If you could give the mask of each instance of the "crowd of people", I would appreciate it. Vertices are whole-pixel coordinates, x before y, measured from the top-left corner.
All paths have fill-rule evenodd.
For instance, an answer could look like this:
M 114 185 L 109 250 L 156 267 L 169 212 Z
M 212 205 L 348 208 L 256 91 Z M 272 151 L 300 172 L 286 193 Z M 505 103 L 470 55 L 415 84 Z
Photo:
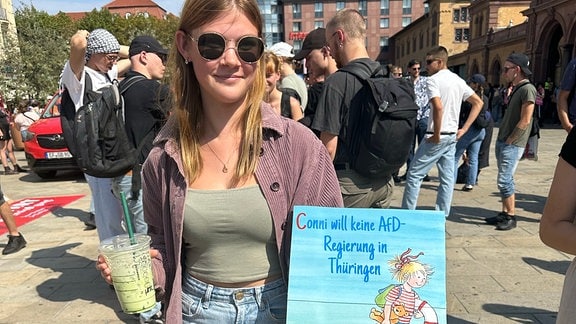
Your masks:
M 324 27 L 309 32 L 297 54 L 289 43 L 279 42 L 267 49 L 262 41 L 264 24 L 256 0 L 186 0 L 171 49 L 167 49 L 151 36 L 138 36 L 127 46 L 120 45 L 114 35 L 104 29 L 79 30 L 70 39 L 70 56 L 63 69 L 61 87 L 67 89 L 76 109 L 84 105 L 87 77 L 95 91 L 119 79 L 140 79 L 126 92 L 126 131 L 139 156 L 137 164 L 127 174 L 110 179 L 85 175 L 91 191 L 96 230 L 101 240 L 125 233 L 125 216 L 135 225 L 135 232 L 150 235 L 155 288 L 160 300 L 153 309 L 140 314 L 141 323 L 199 323 L 232 322 L 240 312 L 248 323 L 284 322 L 286 313 L 292 210 L 295 205 L 338 207 L 389 208 L 395 185 L 405 182 L 401 208 L 417 209 L 420 186 L 434 165 L 438 168 L 438 190 L 435 207 L 449 217 L 455 183 L 464 183 L 462 191 L 471 191 L 477 183 L 480 170 L 488 165 L 493 124 L 499 123 L 495 152 L 498 170 L 497 183 L 503 208 L 484 220 L 500 231 L 516 228 L 514 175 L 520 159 L 537 157 L 534 124 L 541 126 L 558 102 L 558 120 L 569 133 L 576 118 L 576 100 L 567 103 L 576 78 L 564 77 L 556 102 L 552 83 L 531 84 L 531 67 L 527 55 L 514 53 L 506 58 L 502 75 L 509 85 L 496 90 L 481 73 L 465 80 L 448 69 L 448 51 L 442 45 L 430 50 L 422 60 L 412 59 L 403 74 L 403 67 L 390 65 L 382 77 L 410 79 L 418 108 L 415 133 L 404 176 L 396 173 L 383 177 L 366 177 L 352 168 L 349 144 L 357 135 L 348 124 L 355 97 L 364 85 L 357 77 L 341 68 L 348 67 L 378 74 L 380 64 L 369 57 L 365 47 L 366 23 L 361 13 L 351 8 L 338 11 Z M 574 217 L 572 205 L 566 204 L 566 215 L 550 216 L 542 235 L 550 245 L 574 254 L 554 231 L 560 231 L 569 240 L 569 229 L 560 228 Z M 4 254 L 17 252 L 27 244 L 13 224 L 0 190 L 0 212 L 11 233 Z M 567 191 L 559 189 L 568 179 L 560 177 L 555 178 L 545 215 L 563 201 L 573 201 Z M 16 171 L 22 170 L 10 153 L 4 125 L 0 123 L 0 149 L 6 175 L 15 172 L 7 165 L 10 159 Z M 22 106 L 13 120 L 22 134 L 37 117 L 27 104 Z M 571 169 L 573 140 L 566 143 L 558 169 Z M 102 255 L 96 264 L 106 282 L 112 284 L 111 271 Z M 295 61 L 305 60 L 306 77 L 295 74 Z M 239 305 L 231 296 L 241 291 L 247 299 Z M 129 201 L 128 215 L 123 214 L 121 199 L 125 195 Z M 207 300 L 214 305 L 197 312 L 198 304 Z M 460 158 L 467 167 L 459 180 Z M 159 82 L 169 70 L 170 85 Z M 251 267 L 236 267 L 238 259 Z M 576 60 L 569 65 L 576 71 Z

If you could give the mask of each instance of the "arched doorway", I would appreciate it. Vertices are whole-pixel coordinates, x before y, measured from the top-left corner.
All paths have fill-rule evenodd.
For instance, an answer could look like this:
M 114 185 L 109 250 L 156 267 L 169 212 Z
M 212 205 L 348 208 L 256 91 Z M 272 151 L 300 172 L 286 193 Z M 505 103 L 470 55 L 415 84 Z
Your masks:
M 490 82 L 495 86 L 499 86 L 501 83 L 500 79 L 501 77 L 501 70 L 502 72 L 501 64 L 498 58 L 497 57 L 494 61 L 490 70 L 490 75 L 488 78 L 489 82 Z
M 553 21 L 549 26 L 544 29 L 541 36 L 542 61 L 537 63 L 544 64 L 539 70 L 541 74 L 536 73 L 533 82 L 543 82 L 549 79 L 556 83 L 560 81 L 561 77 L 561 71 L 562 58 L 560 50 L 560 41 L 564 34 L 561 26 L 557 21 Z

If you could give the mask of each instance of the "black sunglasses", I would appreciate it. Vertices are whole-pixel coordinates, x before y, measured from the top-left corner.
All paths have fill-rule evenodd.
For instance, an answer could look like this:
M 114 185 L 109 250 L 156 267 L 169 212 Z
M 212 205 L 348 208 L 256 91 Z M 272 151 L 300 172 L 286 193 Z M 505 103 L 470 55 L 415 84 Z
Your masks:
M 226 46 L 227 41 L 222 34 L 212 32 L 208 33 L 202 34 L 196 38 L 193 37 L 189 34 L 187 34 L 192 40 L 197 42 L 199 53 L 205 60 L 215 60 L 221 57 L 228 48 Z M 237 40 L 234 48 L 239 58 L 244 62 L 250 64 L 256 63 L 261 57 L 264 51 L 264 46 L 263 42 L 260 38 L 253 36 L 244 36 Z

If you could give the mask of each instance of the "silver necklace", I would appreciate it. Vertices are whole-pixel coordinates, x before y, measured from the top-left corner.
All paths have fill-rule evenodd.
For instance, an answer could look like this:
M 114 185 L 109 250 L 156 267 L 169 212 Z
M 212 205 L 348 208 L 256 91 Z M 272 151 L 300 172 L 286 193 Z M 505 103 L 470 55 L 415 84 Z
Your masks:
M 217 155 L 208 142 L 206 142 L 206 144 L 209 149 L 218 160 L 223 164 L 223 168 L 220 170 L 224 173 L 227 173 L 228 171 L 227 165 L 236 150 L 236 149 L 233 151 L 225 162 Z

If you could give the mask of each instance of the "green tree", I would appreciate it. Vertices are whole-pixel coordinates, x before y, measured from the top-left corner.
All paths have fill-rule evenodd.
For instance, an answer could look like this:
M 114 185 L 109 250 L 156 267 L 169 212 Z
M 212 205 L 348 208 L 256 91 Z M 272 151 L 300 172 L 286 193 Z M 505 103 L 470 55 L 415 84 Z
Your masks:
M 135 36 L 147 34 L 155 37 L 167 48 L 171 47 L 178 22 L 178 18 L 171 15 L 166 19 L 146 18 L 139 15 L 126 18 L 111 13 L 107 10 L 94 10 L 86 14 L 84 18 L 74 21 L 64 13 L 53 15 L 37 10 L 32 6 L 23 6 L 15 12 L 18 40 L 14 40 L 14 45 L 10 47 L 0 59 L 0 68 L 4 71 L 5 84 L 10 83 L 9 90 L 13 93 L 42 99 L 56 91 L 63 67 L 69 56 L 69 41 L 72 35 L 79 29 L 84 29 L 89 31 L 99 28 L 106 29 L 116 36 L 120 44 L 128 45 Z
M 33 6 L 25 7 L 16 10 L 15 15 L 22 68 L 21 72 L 25 79 L 26 93 L 33 97 L 42 99 L 55 92 L 58 86 L 59 77 L 69 52 L 68 40 L 76 28 L 74 23 L 69 17 L 62 13 L 52 16 L 43 11 L 36 10 Z

